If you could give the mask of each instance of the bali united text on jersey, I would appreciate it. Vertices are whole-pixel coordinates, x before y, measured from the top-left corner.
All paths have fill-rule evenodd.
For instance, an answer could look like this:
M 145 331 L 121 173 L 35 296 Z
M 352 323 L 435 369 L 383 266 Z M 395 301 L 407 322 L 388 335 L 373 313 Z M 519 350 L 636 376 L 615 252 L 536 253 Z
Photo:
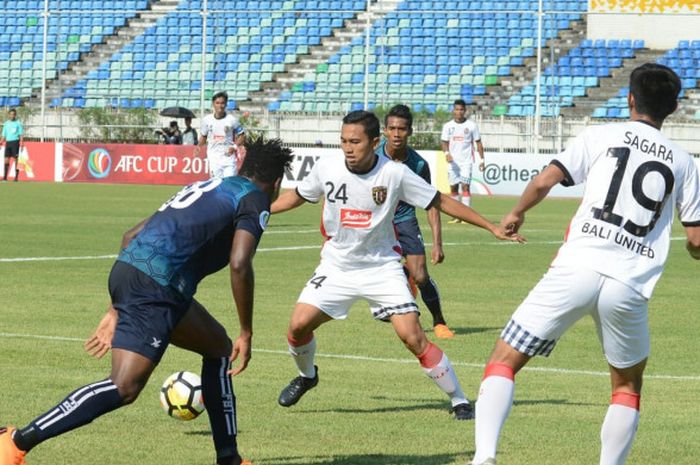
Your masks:
M 405 159 L 399 163 L 402 163 L 428 183 L 431 183 L 431 175 L 429 166 L 426 160 L 421 157 L 415 150 L 410 147 L 406 147 L 407 154 Z M 395 213 L 394 220 L 395 224 L 410 220 L 415 217 L 415 207 L 400 200 Z M 375 152 L 377 155 L 389 158 L 386 152 L 386 139 L 383 139 L 379 145 Z
M 457 163 L 473 162 L 473 144 L 481 139 L 478 127 L 474 121 L 470 120 L 466 120 L 461 123 L 452 120 L 444 124 L 442 131 L 441 140 L 449 143 L 449 153 Z
M 120 253 L 117 259 L 130 264 L 148 275 L 161 285 L 172 287 L 188 299 L 194 295 L 198 284 L 204 277 L 221 269 L 229 263 L 233 239 L 236 230 L 242 229 L 248 231 L 259 241 L 269 218 L 270 200 L 268 195 L 259 190 L 255 184 L 243 177 L 227 177 L 198 182 L 184 188 L 167 201 L 148 221 L 143 228 Z
M 239 122 L 237 118 L 230 114 L 225 114 L 224 118 L 218 119 L 212 114 L 208 114 L 202 120 L 200 135 L 207 137 L 207 155 L 211 158 L 220 159 L 225 157 L 231 160 L 231 163 L 235 164 L 235 156 L 229 156 L 228 151 L 234 144 L 234 131 L 239 126 Z
M 587 267 L 624 283 L 649 298 L 663 270 L 669 248 L 674 205 L 678 210 L 679 218 L 684 226 L 700 226 L 700 185 L 697 168 L 691 157 L 676 144 L 664 137 L 659 130 L 643 122 L 634 121 L 588 127 L 552 163 L 563 169 L 566 177 L 562 184 L 571 185 L 586 183 L 582 202 L 570 224 L 566 239 L 552 265 L 559 266 Z
M 375 156 L 375 164 L 367 173 L 359 174 L 348 171 L 343 154 L 329 154 L 321 157 L 310 173 L 297 188 L 297 194 L 312 204 L 324 199 L 322 218 L 322 233 L 327 239 L 321 253 L 321 259 L 341 268 L 358 268 L 375 267 L 401 259 L 401 251 L 393 224 L 394 215 L 398 202 L 402 201 L 421 208 L 428 208 L 438 194 L 436 188 L 426 182 L 401 163 L 396 163 L 384 156 Z

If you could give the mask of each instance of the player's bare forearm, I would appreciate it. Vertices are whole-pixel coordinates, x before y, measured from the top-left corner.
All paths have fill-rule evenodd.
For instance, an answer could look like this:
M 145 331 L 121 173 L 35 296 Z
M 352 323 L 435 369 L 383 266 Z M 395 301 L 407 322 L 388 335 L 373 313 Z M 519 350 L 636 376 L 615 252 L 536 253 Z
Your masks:
M 427 218 L 430 226 L 433 239 L 433 251 L 431 257 L 431 263 L 436 264 L 440 263 L 444 260 L 444 256 L 442 247 L 441 222 L 440 212 L 437 208 L 433 207 L 427 211 Z
M 241 335 L 247 335 L 252 336 L 253 330 L 254 281 L 254 273 L 252 263 L 257 241 L 253 234 L 245 230 L 237 230 L 234 236 L 230 259 L 230 273 L 231 287 L 234 300 L 238 312 Z
M 455 200 L 444 194 L 440 193 L 435 202 L 432 206 L 449 215 L 458 218 L 471 224 L 482 228 L 492 233 L 497 229 L 497 226 L 493 224 L 470 207 L 467 206 L 462 203 Z
M 541 202 L 555 185 L 561 182 L 565 179 L 565 175 L 561 169 L 555 165 L 549 165 L 543 171 L 530 181 L 520 198 L 518 202 L 510 213 L 516 216 L 523 216 L 529 210 Z
M 297 194 L 296 190 L 290 190 L 283 193 L 272 203 L 270 212 L 273 214 L 280 213 L 296 208 L 300 206 L 306 202 L 306 200 Z

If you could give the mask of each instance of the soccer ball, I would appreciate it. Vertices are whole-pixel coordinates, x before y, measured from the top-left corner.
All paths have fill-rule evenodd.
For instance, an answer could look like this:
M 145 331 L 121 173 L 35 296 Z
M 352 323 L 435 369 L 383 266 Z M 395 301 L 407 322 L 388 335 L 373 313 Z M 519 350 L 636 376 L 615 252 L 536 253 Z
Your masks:
M 192 420 L 201 414 L 205 409 L 203 401 L 201 381 L 199 376 L 191 372 L 181 371 L 173 374 L 166 379 L 161 388 L 160 393 L 160 402 L 161 406 L 166 413 L 173 418 L 184 421 Z

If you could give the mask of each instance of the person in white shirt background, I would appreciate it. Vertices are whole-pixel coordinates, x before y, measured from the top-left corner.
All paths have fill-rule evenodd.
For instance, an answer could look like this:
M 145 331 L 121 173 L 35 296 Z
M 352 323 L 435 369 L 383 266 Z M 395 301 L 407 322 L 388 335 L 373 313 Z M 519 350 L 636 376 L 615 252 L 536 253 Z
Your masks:
M 480 160 L 479 168 L 482 172 L 485 168 L 484 148 L 481 140 L 481 136 L 477 125 L 474 121 L 467 119 L 466 101 L 457 98 L 453 105 L 453 119 L 443 125 L 441 136 L 441 146 L 448 164 L 448 180 L 452 197 L 468 206 L 471 206 L 471 193 L 470 188 L 474 159 L 473 145 L 476 145 Z M 455 218 L 449 223 L 460 223 L 459 218 Z
M 213 113 L 202 118 L 199 141 L 193 155 L 198 156 L 202 147 L 206 146 L 210 175 L 213 178 L 236 176 L 238 169 L 234 136 L 236 129 L 240 126 L 238 118 L 226 112 L 229 95 L 225 92 L 218 92 L 213 95 L 212 100 Z

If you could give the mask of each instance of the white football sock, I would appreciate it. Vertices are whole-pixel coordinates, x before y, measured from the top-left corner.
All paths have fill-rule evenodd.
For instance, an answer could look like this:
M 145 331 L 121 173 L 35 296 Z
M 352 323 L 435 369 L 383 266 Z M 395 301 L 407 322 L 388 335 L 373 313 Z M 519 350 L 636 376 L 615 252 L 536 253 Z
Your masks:
M 315 378 L 316 372 L 314 365 L 314 360 L 316 348 L 316 341 L 314 336 L 312 339 L 307 343 L 303 345 L 295 346 L 290 341 L 288 345 L 290 354 L 291 354 L 299 370 L 300 375 L 309 378 Z
M 500 371 L 495 374 L 489 375 L 489 369 L 493 365 L 488 365 L 485 376 L 481 384 L 478 398 L 476 402 L 475 433 L 475 455 L 472 463 L 481 463 L 490 458 L 495 458 L 500 432 L 507 418 L 513 402 L 515 388 L 512 369 L 503 365 L 495 365 L 502 369 L 507 368 L 506 372 L 501 375 Z
M 639 410 L 632 404 L 626 402 L 620 403 L 615 402 L 615 394 L 613 394 L 613 402 L 609 407 L 601 429 L 601 448 L 600 465 L 623 465 L 625 462 L 631 448 L 636 432 L 639 419 Z
M 438 387 L 450 397 L 452 406 L 465 403 L 469 403 L 464 394 L 454 371 L 448 358 L 438 347 L 430 342 L 427 350 L 422 354 L 418 358 L 424 371 L 428 377 L 432 379 Z M 435 364 L 435 360 L 440 360 L 436 363 Z
M 463 195 L 461 200 L 464 205 L 471 207 L 471 195 Z

